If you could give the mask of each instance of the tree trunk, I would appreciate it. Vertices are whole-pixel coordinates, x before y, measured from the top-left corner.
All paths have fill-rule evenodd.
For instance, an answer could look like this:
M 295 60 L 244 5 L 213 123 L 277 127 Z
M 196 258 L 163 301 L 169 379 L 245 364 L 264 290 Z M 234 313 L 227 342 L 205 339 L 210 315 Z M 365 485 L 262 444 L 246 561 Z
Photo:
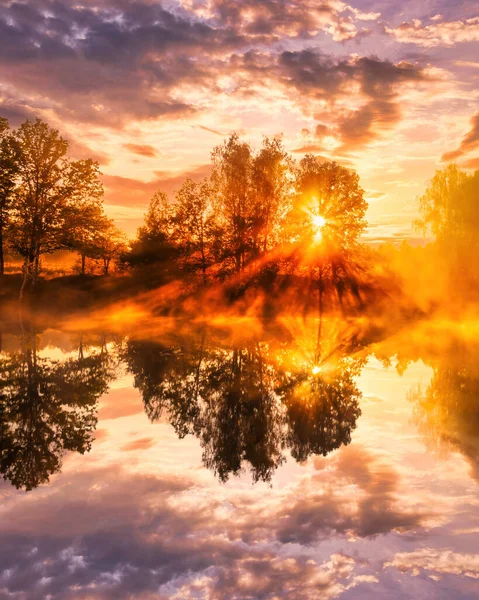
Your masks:
M 3 216 L 0 216 L 0 277 L 3 277 L 4 273 L 4 263 L 3 232 Z
M 19 295 L 19 301 L 22 302 L 23 300 L 24 294 L 27 284 L 29 276 L 29 263 L 30 261 L 28 256 L 26 256 L 22 268 L 23 275 L 22 284 Z
M 81 275 L 84 276 L 85 274 L 85 269 L 86 257 L 84 253 L 81 253 Z

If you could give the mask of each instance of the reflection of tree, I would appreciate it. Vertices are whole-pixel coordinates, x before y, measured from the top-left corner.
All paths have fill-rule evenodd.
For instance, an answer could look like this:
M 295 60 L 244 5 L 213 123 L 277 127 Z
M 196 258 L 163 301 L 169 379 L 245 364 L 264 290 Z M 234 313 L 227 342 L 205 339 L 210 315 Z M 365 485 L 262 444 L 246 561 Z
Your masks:
M 355 428 L 357 419 L 360 415 L 359 401 L 361 394 L 354 381 L 354 377 L 358 372 L 358 361 L 353 359 L 343 359 L 340 363 L 325 371 L 314 372 L 289 388 L 284 398 L 288 416 L 287 446 L 291 448 L 291 454 L 297 461 L 304 461 L 312 454 L 325 456 L 333 450 L 351 442 L 351 431 Z
M 10 480 L 15 487 L 30 490 L 48 481 L 50 475 L 60 470 L 62 454 L 66 451 L 75 451 L 82 454 L 90 449 L 97 420 L 96 406 L 99 396 L 106 392 L 111 373 L 108 357 L 103 353 L 84 357 L 81 352 L 77 359 L 72 358 L 62 362 L 54 362 L 38 356 L 36 335 L 30 328 L 22 336 L 22 348 L 20 352 L 0 357 L 0 469 L 5 479 Z
M 260 344 L 254 344 L 247 348 L 228 350 L 218 350 L 210 354 L 209 360 L 205 361 L 205 366 L 201 389 L 201 396 L 205 405 L 201 414 L 200 437 L 204 451 L 204 461 L 206 466 L 214 471 L 222 481 L 227 480 L 229 475 L 239 473 L 243 463 L 248 463 L 251 467 L 254 480 L 269 480 L 276 469 L 284 460 L 281 452 L 282 440 L 283 411 L 274 392 L 276 374 L 273 368 L 265 363 L 263 350 Z
M 171 422 L 180 438 L 193 431 L 192 426 L 198 418 L 198 407 L 196 401 L 198 380 L 197 375 L 198 365 L 201 361 L 201 351 L 198 355 L 195 349 L 189 353 L 178 346 L 166 346 L 150 341 L 128 341 L 125 346 L 123 356 L 130 371 L 134 376 L 134 385 L 141 391 L 147 415 L 153 421 L 157 421 L 165 410 L 168 414 Z
M 414 419 L 420 431 L 425 437 L 428 445 L 440 452 L 451 450 L 459 450 L 472 464 L 479 479 L 479 443 L 478 439 L 479 427 L 479 347 L 471 347 L 461 343 L 455 343 L 441 353 L 441 358 L 433 364 L 434 374 L 427 388 L 419 386 L 408 395 L 414 403 Z
M 248 464 L 254 480 L 270 480 L 275 470 L 284 460 L 284 449 L 289 447 L 294 458 L 301 462 L 312 454 L 326 454 L 351 440 L 350 434 L 360 413 L 358 402 L 360 394 L 352 379 L 360 370 L 360 361 L 346 356 L 331 356 L 322 362 L 320 371 L 305 361 L 292 368 L 285 356 L 294 353 L 297 349 L 265 342 L 253 342 L 242 347 L 226 347 L 215 343 L 204 334 L 193 342 L 168 347 L 150 342 L 128 341 L 125 347 L 124 358 L 142 394 L 146 411 L 151 420 L 158 419 L 164 409 L 180 438 L 190 432 L 198 437 L 203 449 L 203 463 L 225 482 L 231 474 L 237 474 Z

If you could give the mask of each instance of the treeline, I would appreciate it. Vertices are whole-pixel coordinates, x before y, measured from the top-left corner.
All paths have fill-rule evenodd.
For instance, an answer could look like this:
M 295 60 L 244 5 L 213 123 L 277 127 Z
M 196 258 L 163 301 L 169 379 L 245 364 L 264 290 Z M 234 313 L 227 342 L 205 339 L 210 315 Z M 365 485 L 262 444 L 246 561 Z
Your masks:
M 323 162 L 311 155 L 305 157 L 297 164 L 285 150 L 279 138 L 264 138 L 262 146 L 257 152 L 234 134 L 212 152 L 211 175 L 198 182 L 187 179 L 171 199 L 159 190 L 152 199 L 145 220 L 125 260 L 130 267 L 165 277 L 187 276 L 203 283 L 228 280 L 256 282 L 268 286 L 276 276 L 307 276 L 323 289 L 327 282 L 332 283 L 341 300 L 342 293 L 355 279 L 355 274 L 364 259 L 360 236 L 366 226 L 365 215 L 367 204 L 356 173 L 334 162 Z
M 27 286 L 34 286 L 39 274 L 42 256 L 61 250 L 77 251 L 81 258 L 81 272 L 85 272 L 85 262 L 88 257 L 102 262 L 103 270 L 107 275 L 111 260 L 126 250 L 126 237 L 104 213 L 102 204 L 103 190 L 98 163 L 90 159 L 75 161 L 68 157 L 69 144 L 59 133 L 40 120 L 33 122 L 27 120 L 16 130 L 11 130 L 6 119 L 0 118 L 0 276 L 4 275 L 6 251 L 22 258 L 23 266 L 22 295 Z
M 144 223 L 130 243 L 103 211 L 103 191 L 98 164 L 91 159 L 75 161 L 68 157 L 68 142 L 45 123 L 27 121 L 14 131 L 0 118 L 0 277 L 4 272 L 4 252 L 22 257 L 22 293 L 38 279 L 42 256 L 62 249 L 79 253 L 78 271 L 85 275 L 87 262 L 95 262 L 106 276 L 112 263 L 152 287 L 176 280 L 203 287 L 214 282 L 228 282 L 237 289 L 251 285 L 262 288 L 271 297 L 275 291 L 295 288 L 297 294 L 317 300 L 322 311 L 323 294 L 329 294 L 342 308 L 346 295 L 352 304 L 361 306 L 369 288 L 397 296 L 401 287 L 417 299 L 422 292 L 430 305 L 432 293 L 441 298 L 453 286 L 458 296 L 466 296 L 478 285 L 479 231 L 479 171 L 470 176 L 453 164 L 436 173 L 419 201 L 420 217 L 415 227 L 434 236 L 435 244 L 424 249 L 407 246 L 374 251 L 362 242 L 367 205 L 355 171 L 308 154 L 297 163 L 286 151 L 280 138 L 265 138 L 257 151 L 234 134 L 211 152 L 211 174 L 200 181 L 185 180 L 172 198 L 160 190 L 152 197 Z

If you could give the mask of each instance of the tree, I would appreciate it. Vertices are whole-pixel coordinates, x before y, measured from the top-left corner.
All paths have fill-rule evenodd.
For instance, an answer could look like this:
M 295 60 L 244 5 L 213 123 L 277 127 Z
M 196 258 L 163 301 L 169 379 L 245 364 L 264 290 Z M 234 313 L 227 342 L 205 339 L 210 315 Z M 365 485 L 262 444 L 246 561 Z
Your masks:
M 238 134 L 232 134 L 228 140 L 213 150 L 212 154 L 213 168 L 212 179 L 216 192 L 216 208 L 222 232 L 222 255 L 223 269 L 226 273 L 243 271 L 246 265 L 251 238 L 252 223 L 251 196 L 251 186 L 252 150 L 248 143 L 240 142 Z
M 416 227 L 424 233 L 431 232 L 436 238 L 436 248 L 440 258 L 445 257 L 448 268 L 449 276 L 454 283 L 454 289 L 458 290 L 460 283 L 457 277 L 457 270 L 461 270 L 461 278 L 465 285 L 463 292 L 470 296 L 471 282 L 477 282 L 479 278 L 479 270 L 477 266 L 477 257 L 479 250 L 479 170 L 471 176 L 460 170 L 456 164 L 450 164 L 443 169 L 438 171 L 431 180 L 425 192 L 419 199 L 419 207 L 421 216 L 415 223 Z
M 427 386 L 418 385 L 409 392 L 408 398 L 413 404 L 413 419 L 429 448 L 436 450 L 440 455 L 452 451 L 460 451 L 471 465 L 474 477 L 479 480 L 479 347 L 476 342 L 454 339 L 447 344 L 441 344 L 441 352 L 420 352 L 421 359 L 433 368 L 433 375 Z
M 446 245 L 456 241 L 463 237 L 466 229 L 465 217 L 467 199 L 465 191 L 465 185 L 469 179 L 466 173 L 460 170 L 456 164 L 449 164 L 442 170 L 437 170 L 434 177 L 430 181 L 425 193 L 419 198 L 419 209 L 422 217 L 415 222 L 416 227 L 426 234 L 429 230 L 440 244 Z
M 280 140 L 276 138 L 270 139 L 264 137 L 262 149 L 254 156 L 252 163 L 251 186 L 254 199 L 253 211 L 255 224 L 254 241 L 254 246 L 256 253 L 264 253 L 273 248 L 281 241 L 281 229 L 286 216 L 290 210 L 293 191 L 293 161 L 284 149 Z
M 158 191 L 151 200 L 145 218 L 145 223 L 138 230 L 136 239 L 131 244 L 130 252 L 126 253 L 124 260 L 132 268 L 148 268 L 148 277 L 151 282 L 157 282 L 158 277 L 170 272 L 174 269 L 175 260 L 178 255 L 178 250 L 172 238 L 172 209 L 164 192 Z M 149 267 L 155 266 L 154 271 Z
M 365 214 L 367 207 L 357 173 L 334 162 L 322 162 L 314 155 L 307 155 L 301 161 L 296 176 L 296 184 L 297 194 L 290 217 L 291 226 L 290 239 L 297 244 L 299 260 L 307 267 L 318 282 L 320 311 L 322 311 L 323 290 L 326 282 L 332 282 L 336 289 L 341 307 L 343 307 L 342 297 L 346 284 L 349 284 L 354 294 L 359 298 L 356 280 L 363 261 L 360 237 L 366 226 Z
M 18 168 L 16 147 L 7 120 L 0 117 L 0 278 L 4 273 L 4 233 L 8 227 L 9 217 L 9 213 L 13 199 L 13 194 Z
M 290 208 L 293 189 L 293 162 L 284 149 L 279 139 L 264 139 L 262 148 L 258 153 L 254 153 L 248 144 L 239 140 L 237 134 L 233 134 L 224 144 L 215 148 L 212 153 L 213 167 L 212 179 L 216 192 L 216 208 L 218 220 L 222 230 L 223 263 L 225 272 L 243 272 L 246 265 L 274 248 L 281 240 L 281 229 Z
M 86 256 L 93 259 L 101 260 L 103 273 L 106 277 L 110 271 L 110 266 L 112 261 L 118 261 L 127 249 L 127 239 L 125 234 L 115 226 L 113 220 L 103 217 L 100 228 L 96 233 L 95 238 L 90 245 L 85 248 Z
M 45 123 L 38 119 L 34 122 L 26 120 L 15 133 L 15 143 L 18 149 L 18 184 L 16 188 L 11 220 L 12 246 L 24 259 L 21 297 L 28 281 L 34 285 L 39 273 L 39 262 L 41 255 L 67 248 L 71 239 L 72 222 L 70 218 L 76 207 L 83 207 L 100 202 L 103 191 L 100 181 L 98 164 L 91 159 L 72 161 L 67 157 L 68 142 L 62 138 L 57 130 L 52 129 Z
M 202 274 L 204 283 L 206 281 L 207 271 L 214 263 L 218 253 L 217 244 L 219 240 L 219 233 L 212 203 L 213 191 L 209 181 L 205 179 L 200 183 L 195 183 L 191 179 L 187 179 L 176 194 L 173 210 L 172 223 L 173 230 L 172 236 L 186 262 L 186 266 L 195 271 L 199 270 Z
M 304 336 L 285 344 L 277 340 L 265 342 L 251 341 L 242 347 L 221 342 L 207 329 L 187 331 L 171 346 L 156 342 L 128 340 L 122 351 L 123 359 L 134 378 L 134 384 L 142 395 L 146 412 L 151 421 L 157 421 L 164 412 L 180 438 L 190 433 L 199 439 L 203 452 L 203 463 L 223 481 L 240 473 L 248 464 L 254 481 L 269 481 L 276 470 L 285 460 L 284 449 L 289 447 L 295 460 L 303 461 L 311 454 L 325 454 L 351 441 L 351 433 L 360 414 L 359 401 L 361 394 L 354 381 L 365 363 L 365 358 L 358 355 L 362 346 L 348 328 L 341 336 L 334 330 L 319 344 L 314 332 L 307 328 Z M 313 355 L 309 358 L 306 350 L 313 347 Z
M 104 214 L 103 209 L 99 204 L 91 202 L 87 202 L 82 205 L 78 205 L 71 207 L 70 215 L 68 216 L 70 240 L 67 242 L 69 249 L 78 252 L 80 256 L 80 271 L 81 275 L 85 275 L 86 259 L 95 254 L 97 249 L 99 236 L 109 227 L 108 220 Z

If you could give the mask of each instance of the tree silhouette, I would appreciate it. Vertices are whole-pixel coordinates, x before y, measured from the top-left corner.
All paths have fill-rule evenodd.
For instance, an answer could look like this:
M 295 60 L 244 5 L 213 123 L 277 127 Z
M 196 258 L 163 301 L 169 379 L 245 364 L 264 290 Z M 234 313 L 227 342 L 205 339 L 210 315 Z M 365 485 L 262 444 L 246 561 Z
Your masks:
M 224 273 L 243 271 L 246 264 L 252 227 L 251 192 L 250 186 L 252 150 L 248 144 L 240 141 L 238 135 L 234 134 L 223 144 L 216 147 L 212 153 L 213 169 L 212 180 L 216 190 L 216 205 L 222 231 L 223 263 L 223 269 Z
M 313 369 L 311 372 L 295 377 L 285 390 L 283 401 L 287 409 L 288 431 L 286 443 L 295 459 L 301 462 L 306 460 L 311 455 L 326 455 L 338 448 L 351 442 L 351 431 L 355 429 L 357 420 L 361 413 L 359 406 L 361 394 L 353 379 L 358 371 L 358 361 L 349 357 L 331 366 Z
M 342 310 L 344 292 L 348 286 L 356 298 L 360 301 L 357 281 L 365 264 L 365 254 L 359 239 L 366 226 L 365 215 L 367 204 L 363 196 L 363 191 L 359 185 L 359 177 L 355 172 L 333 162 L 322 162 L 314 155 L 307 155 L 301 161 L 296 176 L 296 187 L 297 193 L 290 217 L 291 227 L 290 233 L 293 240 L 297 241 L 295 265 L 303 266 L 317 282 L 320 313 L 323 309 L 323 294 L 326 284 L 332 284 L 336 291 Z
M 237 134 L 233 134 L 224 144 L 216 147 L 212 154 L 213 167 L 212 180 L 216 193 L 216 206 L 217 218 L 222 230 L 223 265 L 222 272 L 226 274 L 242 272 L 248 263 L 278 245 L 281 240 L 281 227 L 289 209 L 293 190 L 292 179 L 292 160 L 285 151 L 280 140 L 264 138 L 262 150 L 255 154 L 247 143 L 240 141 Z
M 172 236 L 178 246 L 186 268 L 194 272 L 199 271 L 202 275 L 203 281 L 206 283 L 207 271 L 216 261 L 218 254 L 218 245 L 220 241 L 220 232 L 216 222 L 213 206 L 214 191 L 209 181 L 205 179 L 200 183 L 196 183 L 188 178 L 182 185 L 176 194 L 171 219 L 173 229 Z
M 102 272 L 105 276 L 109 275 L 111 263 L 115 261 L 119 262 L 121 257 L 124 255 L 127 249 L 127 239 L 125 234 L 119 229 L 115 225 L 112 219 L 103 218 L 101 222 L 97 222 L 97 230 L 95 235 L 90 244 L 84 246 L 85 256 L 94 260 L 99 260 L 102 265 Z
M 87 259 L 101 259 L 104 251 L 104 247 L 112 243 L 113 249 L 115 246 L 115 240 L 118 236 L 122 239 L 122 234 L 118 234 L 111 221 L 104 214 L 101 206 L 87 201 L 84 203 L 71 206 L 67 220 L 69 224 L 68 231 L 70 238 L 67 243 L 70 250 L 78 252 L 80 256 L 80 271 L 81 275 L 85 275 L 86 263 Z M 124 246 L 120 246 L 114 257 L 118 257 Z M 112 239 L 108 239 L 110 235 Z
M 13 192 L 14 192 L 16 176 L 18 171 L 18 162 L 17 149 L 7 120 L 0 117 L 0 277 L 4 275 L 4 235 L 9 223 L 10 210 L 14 197 Z
M 251 186 L 254 200 L 253 210 L 254 218 L 254 238 L 253 247 L 256 254 L 263 253 L 273 249 L 283 241 L 282 229 L 285 220 L 291 208 L 293 185 L 293 162 L 291 158 L 286 152 L 280 140 L 276 138 L 264 138 L 262 147 L 252 160 Z
M 41 255 L 68 248 L 71 238 L 71 225 L 77 225 L 77 219 L 72 223 L 70 219 L 73 211 L 79 207 L 84 208 L 90 204 L 99 204 L 103 191 L 99 178 L 98 164 L 90 159 L 75 161 L 67 159 L 68 142 L 59 136 L 58 131 L 52 129 L 38 118 L 35 122 L 25 121 L 14 134 L 18 155 L 18 181 L 11 213 L 11 247 L 22 256 L 24 260 L 21 297 L 29 280 L 33 285 L 38 277 Z
M 50 476 L 60 470 L 62 457 L 65 451 L 74 451 L 82 454 L 90 450 L 97 421 L 97 399 L 108 390 L 108 383 L 113 375 L 107 357 L 102 353 L 84 357 L 81 352 L 77 359 L 69 359 L 63 362 L 50 361 L 38 356 L 36 335 L 32 327 L 24 327 L 21 342 L 21 351 L 0 358 L 0 471 L 15 487 L 29 490 L 49 481 Z
M 129 266 L 140 270 L 145 270 L 149 281 L 154 284 L 162 281 L 164 277 L 177 272 L 176 263 L 179 256 L 179 251 L 173 238 L 172 211 L 166 194 L 158 191 L 152 199 L 145 217 L 144 225 L 138 229 L 137 236 L 130 246 L 130 250 L 125 253 L 123 260 Z

